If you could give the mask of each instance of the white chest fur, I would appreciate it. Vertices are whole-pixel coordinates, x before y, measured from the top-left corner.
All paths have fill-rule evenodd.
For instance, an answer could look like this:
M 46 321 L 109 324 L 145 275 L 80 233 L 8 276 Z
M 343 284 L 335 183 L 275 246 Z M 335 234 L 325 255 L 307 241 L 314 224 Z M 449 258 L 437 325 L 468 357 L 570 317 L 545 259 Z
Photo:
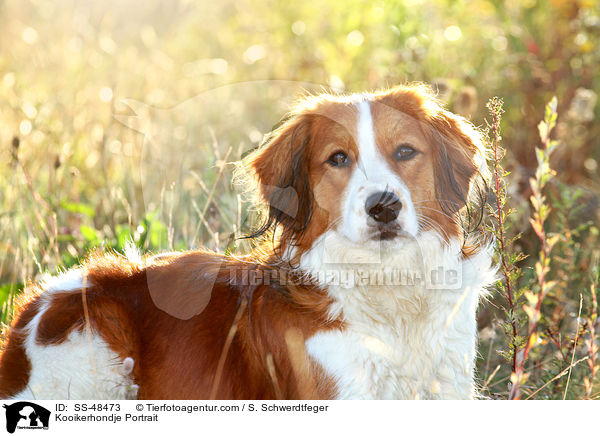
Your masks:
M 425 235 L 401 248 L 388 253 L 378 253 L 379 259 L 366 268 L 372 274 L 374 270 L 399 271 L 396 282 L 388 281 L 373 283 L 359 282 L 365 278 L 365 247 L 349 248 L 344 240 L 344 248 L 336 245 L 336 237 L 321 241 L 301 259 L 301 267 L 327 289 L 335 302 L 331 310 L 331 317 L 341 317 L 345 323 L 345 330 L 320 333 L 308 339 L 306 343 L 308 353 L 337 383 L 338 397 L 342 399 L 463 399 L 472 398 L 475 392 L 473 379 L 476 336 L 476 309 L 480 296 L 495 279 L 495 272 L 488 253 L 481 252 L 466 260 L 460 259 L 458 244 L 444 245 L 433 235 Z M 456 279 L 446 283 L 406 282 L 407 273 L 421 278 L 430 277 L 431 271 L 457 271 Z M 319 247 L 327 247 L 327 252 L 319 251 Z

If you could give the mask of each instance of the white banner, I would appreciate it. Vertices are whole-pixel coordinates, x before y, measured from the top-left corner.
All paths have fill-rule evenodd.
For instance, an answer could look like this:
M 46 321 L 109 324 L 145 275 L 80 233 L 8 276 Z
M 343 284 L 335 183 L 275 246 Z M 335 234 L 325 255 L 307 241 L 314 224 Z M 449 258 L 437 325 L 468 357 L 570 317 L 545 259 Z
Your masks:
M 377 435 L 382 434 L 466 434 L 505 435 L 511 429 L 518 429 L 521 435 L 528 428 L 539 433 L 546 430 L 554 434 L 573 431 L 578 425 L 570 419 L 555 419 L 571 412 L 591 418 L 586 422 L 594 422 L 598 405 L 594 402 L 550 402 L 448 401 L 428 402 L 406 401 L 138 401 L 52 401 L 18 402 L 2 401 L 5 412 L 2 420 L 0 434 L 5 431 L 17 435 L 78 435 L 99 435 L 168 434 L 212 434 L 216 431 L 222 434 L 300 435 L 345 434 Z

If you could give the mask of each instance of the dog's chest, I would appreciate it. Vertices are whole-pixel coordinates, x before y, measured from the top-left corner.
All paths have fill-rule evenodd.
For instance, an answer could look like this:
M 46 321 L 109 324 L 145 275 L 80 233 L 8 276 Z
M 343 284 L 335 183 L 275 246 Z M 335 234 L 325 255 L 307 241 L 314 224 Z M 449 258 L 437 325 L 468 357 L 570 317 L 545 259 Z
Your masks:
M 308 353 L 336 382 L 339 399 L 462 399 L 471 398 L 473 394 L 473 368 L 475 348 L 475 316 L 464 310 L 454 310 L 446 305 L 441 305 L 431 312 L 419 315 L 411 314 L 401 314 L 392 319 L 372 317 L 348 323 L 345 329 L 318 333 L 306 342 Z

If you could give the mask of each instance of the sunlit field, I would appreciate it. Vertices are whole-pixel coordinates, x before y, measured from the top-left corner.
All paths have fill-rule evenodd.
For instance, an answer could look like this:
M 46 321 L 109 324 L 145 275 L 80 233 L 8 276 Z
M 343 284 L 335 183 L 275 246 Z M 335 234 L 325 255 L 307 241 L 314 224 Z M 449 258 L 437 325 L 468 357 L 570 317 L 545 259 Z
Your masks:
M 122 251 L 129 240 L 145 252 L 201 248 L 240 253 L 250 250 L 252 241 L 240 238 L 253 230 L 259 221 L 241 187 L 233 183 L 234 163 L 262 142 L 263 136 L 278 124 L 294 100 L 305 92 L 361 92 L 414 81 L 429 83 L 449 109 L 468 118 L 488 135 L 493 173 L 481 231 L 496 238 L 501 280 L 479 309 L 479 350 L 477 380 L 483 399 L 600 399 L 599 311 L 597 301 L 600 260 L 600 122 L 600 5 L 596 0 L 452 1 L 448 0 L 377 2 L 350 0 L 343 2 L 226 1 L 0 0 L 0 320 L 10 322 L 14 298 L 28 282 L 79 263 L 91 249 Z

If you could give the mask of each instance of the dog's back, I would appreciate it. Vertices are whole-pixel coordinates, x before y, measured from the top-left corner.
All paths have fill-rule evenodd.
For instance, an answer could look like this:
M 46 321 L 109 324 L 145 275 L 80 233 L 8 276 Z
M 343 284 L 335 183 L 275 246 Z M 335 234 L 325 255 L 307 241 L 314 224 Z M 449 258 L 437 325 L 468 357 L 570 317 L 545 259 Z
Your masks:
M 111 398 L 242 399 L 313 398 L 331 396 L 330 387 L 320 381 L 304 359 L 303 338 L 329 326 L 326 316 L 328 298 L 322 292 L 290 286 L 274 275 L 266 282 L 269 267 L 202 252 L 187 252 L 143 265 L 115 255 L 93 256 L 79 269 L 73 270 L 27 291 L 0 361 L 0 396 L 4 398 Z

